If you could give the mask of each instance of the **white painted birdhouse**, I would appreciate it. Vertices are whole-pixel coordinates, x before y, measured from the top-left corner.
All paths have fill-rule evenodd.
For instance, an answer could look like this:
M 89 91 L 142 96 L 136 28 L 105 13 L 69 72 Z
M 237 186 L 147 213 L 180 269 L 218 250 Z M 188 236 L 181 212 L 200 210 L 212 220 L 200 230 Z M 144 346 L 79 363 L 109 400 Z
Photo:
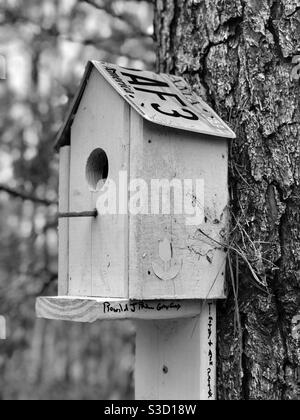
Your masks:
M 228 214 L 228 140 L 236 136 L 217 115 L 196 95 L 182 78 L 122 68 L 104 63 L 90 62 L 79 92 L 59 136 L 57 147 L 60 153 L 60 207 L 59 286 L 61 295 L 97 297 L 109 299 L 150 300 L 218 299 L 225 297 L 225 275 Z

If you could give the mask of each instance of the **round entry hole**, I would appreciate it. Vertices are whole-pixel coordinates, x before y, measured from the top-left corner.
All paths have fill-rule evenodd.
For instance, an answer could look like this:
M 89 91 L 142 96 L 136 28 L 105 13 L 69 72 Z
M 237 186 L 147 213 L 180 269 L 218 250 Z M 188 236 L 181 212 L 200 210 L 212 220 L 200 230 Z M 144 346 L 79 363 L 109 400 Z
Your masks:
M 103 187 L 108 177 L 109 165 L 107 155 L 103 149 L 97 147 L 90 155 L 87 162 L 86 167 L 86 179 L 90 189 L 94 192 L 100 191 Z

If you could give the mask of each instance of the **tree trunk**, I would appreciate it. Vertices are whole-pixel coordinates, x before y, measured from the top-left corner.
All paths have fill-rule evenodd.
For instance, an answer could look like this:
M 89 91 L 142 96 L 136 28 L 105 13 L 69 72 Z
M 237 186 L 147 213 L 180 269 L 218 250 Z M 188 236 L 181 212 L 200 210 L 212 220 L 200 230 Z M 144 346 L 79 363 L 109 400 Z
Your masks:
M 237 133 L 238 139 L 231 144 L 230 178 L 232 218 L 232 232 L 229 250 L 229 299 L 219 305 L 218 380 L 219 399 L 232 400 L 299 400 L 300 368 L 300 353 L 295 322 L 300 319 L 300 168 L 300 86 L 294 71 L 293 57 L 300 54 L 300 0 L 155 0 L 155 27 L 159 71 L 183 75 Z

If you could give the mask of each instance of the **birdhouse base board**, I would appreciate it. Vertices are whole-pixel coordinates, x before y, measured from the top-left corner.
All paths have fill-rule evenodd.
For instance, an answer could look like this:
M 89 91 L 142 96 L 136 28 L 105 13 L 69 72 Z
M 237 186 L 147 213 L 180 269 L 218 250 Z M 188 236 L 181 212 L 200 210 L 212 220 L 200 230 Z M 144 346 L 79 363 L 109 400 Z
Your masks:
M 161 320 L 191 318 L 201 315 L 202 304 L 200 300 L 172 301 L 168 300 L 144 301 L 134 301 L 126 299 L 114 299 L 92 298 L 62 296 L 64 297 L 41 297 L 37 299 L 36 306 L 36 312 L 38 318 L 76 322 L 83 323 L 93 323 L 100 320 L 124 320 L 128 319 L 135 320 Z

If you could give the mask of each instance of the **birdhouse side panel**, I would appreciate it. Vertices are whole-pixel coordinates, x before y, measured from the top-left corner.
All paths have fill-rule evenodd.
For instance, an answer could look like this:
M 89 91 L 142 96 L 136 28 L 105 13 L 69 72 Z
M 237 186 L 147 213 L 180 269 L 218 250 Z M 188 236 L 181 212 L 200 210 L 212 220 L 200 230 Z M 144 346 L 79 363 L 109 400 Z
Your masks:
M 58 292 L 60 296 L 64 296 L 68 295 L 69 283 L 69 222 L 68 218 L 59 218 L 58 229 Z M 69 200 L 70 178 L 70 145 L 61 147 L 59 151 L 59 213 L 65 213 L 69 212 Z
M 107 82 L 94 70 L 90 78 L 72 127 L 71 148 L 70 203 L 70 212 L 83 212 L 95 210 L 98 206 L 100 197 L 107 191 L 110 179 L 117 183 L 120 171 L 127 171 L 129 164 L 129 107 Z M 128 294 L 128 215 L 110 212 L 106 214 L 100 214 L 95 218 L 71 218 L 69 226 L 70 231 L 69 248 L 69 295 L 115 298 L 126 298 Z
M 222 245 L 226 243 L 226 233 L 228 229 L 228 140 L 166 128 L 146 122 L 142 122 L 136 115 L 132 118 L 131 155 L 131 179 L 140 178 L 147 182 L 149 202 L 144 204 L 142 214 L 130 215 L 130 297 L 134 299 L 213 299 L 224 298 L 226 254 Z M 147 206 L 148 214 L 144 211 Z

